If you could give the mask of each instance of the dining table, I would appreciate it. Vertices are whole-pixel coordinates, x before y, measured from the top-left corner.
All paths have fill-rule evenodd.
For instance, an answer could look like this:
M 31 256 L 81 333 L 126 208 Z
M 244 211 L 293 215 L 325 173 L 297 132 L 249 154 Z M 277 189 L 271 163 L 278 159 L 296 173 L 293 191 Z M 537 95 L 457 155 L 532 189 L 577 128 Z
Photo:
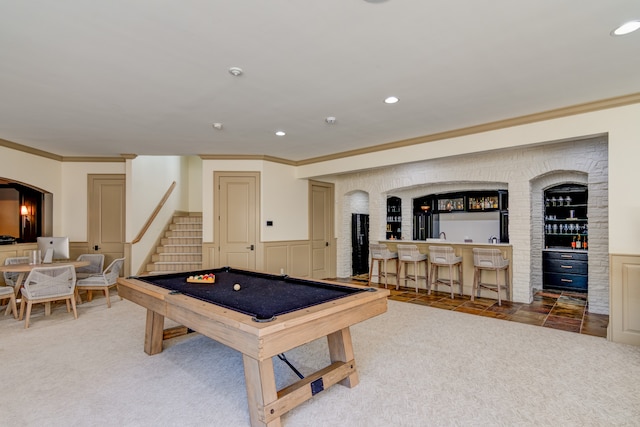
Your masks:
M 61 261 L 55 261 L 51 263 L 43 263 L 31 264 L 27 263 L 21 264 L 0 265 L 0 272 L 18 273 L 14 286 L 14 291 L 17 300 L 19 297 L 20 290 L 28 274 L 35 268 L 41 268 L 61 266 L 71 265 L 77 268 L 90 265 L 90 261 L 66 260 Z M 49 315 L 51 311 L 51 307 L 50 303 L 45 303 L 45 315 Z

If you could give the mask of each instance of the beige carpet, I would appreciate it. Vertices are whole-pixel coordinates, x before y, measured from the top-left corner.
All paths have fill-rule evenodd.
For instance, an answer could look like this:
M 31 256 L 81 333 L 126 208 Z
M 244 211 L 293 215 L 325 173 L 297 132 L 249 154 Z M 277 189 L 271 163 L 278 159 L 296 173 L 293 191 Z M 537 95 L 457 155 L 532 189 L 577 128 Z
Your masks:
M 324 426 L 640 426 L 640 348 L 609 343 L 605 339 L 391 301 L 388 313 L 351 328 L 360 375 L 360 384 L 352 390 L 336 385 L 282 417 L 284 427 Z M 205 337 L 196 334 L 171 341 L 163 353 L 151 357 L 142 352 L 145 311 L 135 304 L 112 297 L 112 309 L 107 309 L 102 297 L 80 307 L 77 321 L 60 306 L 47 319 L 38 311 L 28 330 L 10 317 L 0 316 L 0 379 L 2 387 L 0 426 L 249 426 L 241 355 Z M 324 339 L 288 352 L 287 357 L 304 373 L 327 363 L 328 356 Z M 287 366 L 275 359 L 276 373 L 281 387 L 295 378 Z

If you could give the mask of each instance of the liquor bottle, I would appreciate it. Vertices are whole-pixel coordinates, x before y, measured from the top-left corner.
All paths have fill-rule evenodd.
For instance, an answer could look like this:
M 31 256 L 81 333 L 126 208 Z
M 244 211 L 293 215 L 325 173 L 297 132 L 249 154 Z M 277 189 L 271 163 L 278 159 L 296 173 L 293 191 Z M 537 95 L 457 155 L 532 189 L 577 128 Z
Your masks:
M 581 237 L 579 234 L 576 242 L 576 249 L 581 249 L 582 247 Z
M 572 249 L 576 249 L 576 235 L 575 237 L 574 235 L 573 240 L 571 243 L 571 247 Z
M 586 237 L 585 235 L 583 245 L 583 249 L 586 249 L 584 250 L 588 249 L 587 235 Z

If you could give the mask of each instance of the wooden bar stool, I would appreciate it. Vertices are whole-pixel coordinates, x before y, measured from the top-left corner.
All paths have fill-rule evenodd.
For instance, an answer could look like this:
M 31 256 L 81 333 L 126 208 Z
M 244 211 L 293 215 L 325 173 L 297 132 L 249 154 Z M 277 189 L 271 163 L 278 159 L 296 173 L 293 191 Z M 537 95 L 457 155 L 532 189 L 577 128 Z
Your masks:
M 388 250 L 387 246 L 383 244 L 369 244 L 369 251 L 371 255 L 371 259 L 368 284 L 371 285 L 372 277 L 377 276 L 379 281 L 383 276 L 384 278 L 385 289 L 387 288 L 389 275 L 396 277 L 396 290 L 398 287 L 398 279 L 397 274 L 398 264 L 397 266 L 398 258 L 398 254 Z M 396 261 L 396 272 L 389 272 L 387 266 L 388 261 Z M 373 275 L 373 269 L 375 261 L 379 265 L 377 266 L 378 274 Z
M 431 294 L 431 286 L 432 284 L 437 292 L 439 283 L 450 287 L 451 294 L 451 298 L 454 299 L 454 285 L 459 283 L 461 297 L 463 293 L 462 264 L 462 257 L 456 256 L 453 247 L 447 246 L 429 246 L 429 255 L 431 266 L 431 283 L 428 293 Z M 445 279 L 439 277 L 440 268 L 447 268 L 449 272 L 449 277 Z M 457 279 L 454 278 L 453 270 L 457 270 Z
M 500 249 L 491 249 L 473 248 L 474 260 L 474 280 L 471 293 L 471 301 L 474 301 L 474 296 L 477 291 L 477 296 L 480 297 L 481 288 L 487 289 L 497 293 L 498 304 L 501 305 L 501 301 L 500 292 L 503 287 L 506 291 L 506 298 L 510 301 L 509 278 L 509 260 L 504 258 Z M 496 283 L 490 283 L 482 282 L 482 270 L 496 271 Z M 500 284 L 500 271 L 504 271 L 504 283 Z
M 417 245 L 399 244 L 397 245 L 398 251 L 398 258 L 399 262 L 398 267 L 398 282 L 402 279 L 401 274 L 402 267 L 404 266 L 405 271 L 404 278 L 405 288 L 407 285 L 408 280 L 414 281 L 415 285 L 416 293 L 418 292 L 418 280 L 425 280 L 425 287 L 428 288 L 428 258 L 426 254 L 420 253 Z M 424 275 L 420 275 L 420 263 L 424 263 L 425 273 Z M 408 265 L 413 265 L 413 274 L 409 274 Z

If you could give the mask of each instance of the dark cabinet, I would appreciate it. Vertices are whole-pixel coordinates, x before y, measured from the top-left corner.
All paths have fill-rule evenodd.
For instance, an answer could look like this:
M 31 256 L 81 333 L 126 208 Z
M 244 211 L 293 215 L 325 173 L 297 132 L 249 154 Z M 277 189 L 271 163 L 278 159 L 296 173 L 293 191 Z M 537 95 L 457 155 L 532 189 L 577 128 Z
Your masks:
M 588 291 L 588 253 L 585 251 L 543 251 L 543 288 L 549 289 L 584 292 Z
M 355 276 L 361 274 L 367 273 L 369 269 L 368 261 L 369 255 L 369 215 L 365 214 L 354 214 L 352 216 L 352 274 Z
M 458 212 L 466 212 L 470 213 L 492 211 L 498 211 L 500 223 L 500 243 L 509 243 L 508 190 L 488 190 L 486 191 L 470 191 L 427 195 L 413 200 L 413 240 L 422 240 L 439 237 L 440 215 L 446 215 Z
M 435 199 L 429 196 L 413 199 L 413 240 L 425 240 L 430 237 L 433 237 L 434 233 L 436 234 L 440 231 L 433 228 L 437 225 L 436 217 L 437 219 L 438 214 L 434 212 Z
M 393 196 L 387 198 L 387 214 L 386 235 L 386 239 L 389 240 L 401 239 L 402 208 L 401 199 L 398 197 Z
M 588 220 L 587 203 L 588 195 L 586 186 L 575 184 L 557 186 L 547 189 L 544 193 L 544 236 L 545 248 L 588 249 Z

